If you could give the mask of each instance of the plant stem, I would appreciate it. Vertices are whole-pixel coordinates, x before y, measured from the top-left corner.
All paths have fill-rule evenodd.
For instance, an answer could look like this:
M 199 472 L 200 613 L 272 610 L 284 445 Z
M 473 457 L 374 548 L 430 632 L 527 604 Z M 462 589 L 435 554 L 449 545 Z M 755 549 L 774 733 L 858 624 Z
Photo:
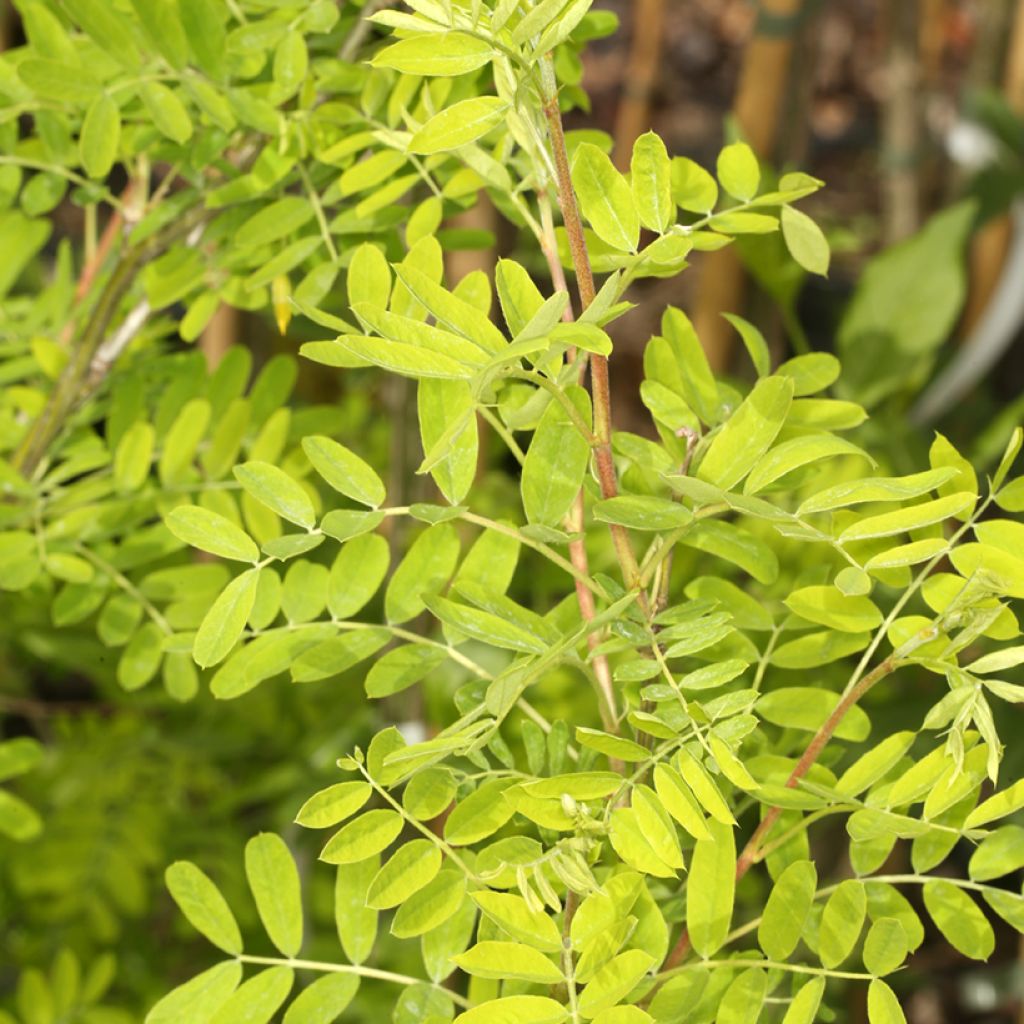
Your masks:
M 818 730 L 793 769 L 785 784 L 787 788 L 795 788 L 807 774 L 847 714 L 870 689 L 900 666 L 907 654 L 935 636 L 936 628 L 930 624 L 913 637 L 845 692 L 828 718 Z M 780 807 L 769 807 L 763 818 L 748 840 L 737 860 L 736 879 L 740 880 L 760 858 L 760 848 L 765 838 L 775 824 L 782 812 Z M 664 967 L 670 968 L 680 963 L 690 949 L 689 934 L 685 930 L 666 959 Z
M 12 463 L 27 478 L 32 477 L 81 399 L 94 371 L 94 359 L 102 347 L 111 323 L 117 314 L 122 301 L 131 288 L 144 265 L 164 252 L 176 241 L 186 236 L 210 215 L 203 207 L 195 207 L 166 228 L 130 249 L 112 271 L 88 321 L 84 326 L 72 349 L 69 359 L 45 407 L 15 452 Z
M 443 992 L 461 1007 L 467 1008 L 471 1005 L 468 1000 L 446 988 L 418 978 L 360 965 L 342 964 L 291 958 L 279 958 L 240 954 L 235 957 L 239 962 L 256 965 L 277 966 L 285 966 L 301 970 L 313 970 L 328 973 L 346 973 L 402 985 L 426 984 Z
M 585 495 L 581 487 L 566 518 L 565 526 L 574 539 L 569 542 L 570 561 L 577 571 L 575 586 L 581 615 L 585 622 L 592 622 L 597 612 L 590 583 L 589 558 L 583 533 L 585 517 Z M 551 207 L 547 194 L 542 191 L 538 196 L 543 231 L 538 240 L 548 265 L 554 289 L 569 292 L 565 275 L 558 257 Z M 617 703 L 611 670 L 607 657 L 602 654 L 592 655 L 592 663 L 601 701 L 599 708 L 604 729 L 614 734 L 619 732 Z M 587 638 L 588 647 L 593 653 L 599 645 L 600 639 L 596 632 L 590 632 Z M 570 322 L 574 319 L 571 304 L 567 304 L 563 314 L 563 321 Z M 579 360 L 579 375 L 581 385 L 586 365 L 583 360 Z M 566 355 L 571 362 L 577 361 L 576 349 L 571 349 Z M 613 770 L 621 770 L 619 763 L 612 763 Z
M 558 100 L 554 66 L 550 55 L 541 60 L 540 68 L 544 115 L 547 121 L 557 177 L 558 200 L 569 241 L 582 311 L 586 310 L 595 299 L 594 279 L 575 193 L 572 183 Z M 594 455 L 602 496 L 607 499 L 618 495 L 618 487 L 611 447 L 611 407 L 608 359 L 594 353 L 591 358 L 591 382 L 596 440 Z M 620 525 L 611 525 L 610 530 L 627 588 L 637 586 L 639 570 L 627 530 Z

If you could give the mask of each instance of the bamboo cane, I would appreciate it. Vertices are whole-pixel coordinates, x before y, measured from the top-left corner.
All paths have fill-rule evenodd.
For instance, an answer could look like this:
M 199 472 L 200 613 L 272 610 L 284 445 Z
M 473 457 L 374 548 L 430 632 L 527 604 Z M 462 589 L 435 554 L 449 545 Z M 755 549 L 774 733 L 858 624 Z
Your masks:
M 774 155 L 789 77 L 797 29 L 804 10 L 804 0 L 761 0 L 755 33 L 746 49 L 734 106 L 734 114 L 745 139 L 762 159 L 769 159 Z M 707 255 L 701 267 L 698 294 L 693 314 L 693 322 L 713 368 L 718 372 L 726 367 L 733 344 L 733 332 L 721 316 L 722 312 L 741 308 L 745 289 L 743 269 L 737 253 L 730 247 Z

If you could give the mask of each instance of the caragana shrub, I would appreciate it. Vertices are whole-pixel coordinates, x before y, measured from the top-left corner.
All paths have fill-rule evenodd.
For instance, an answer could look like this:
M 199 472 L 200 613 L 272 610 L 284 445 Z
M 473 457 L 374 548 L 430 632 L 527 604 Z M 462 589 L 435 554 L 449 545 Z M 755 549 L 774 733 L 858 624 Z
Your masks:
M 961 955 L 984 960 L 994 951 L 994 918 L 1024 931 L 1024 897 L 1001 881 L 1022 867 L 1022 828 L 1006 821 L 1024 806 L 1024 782 L 1000 774 L 999 707 L 1024 695 L 1013 674 L 1024 659 L 1013 603 L 1024 595 L 1023 484 L 1011 474 L 1023 437 L 1016 430 L 992 479 L 981 481 L 947 439 L 936 437 L 927 468 L 897 477 L 844 435 L 865 421 L 863 408 L 829 392 L 841 377 L 837 359 L 820 351 L 775 364 L 759 331 L 732 317 L 750 356 L 749 380 L 715 379 L 686 315 L 670 307 L 646 348 L 640 397 L 652 420 L 647 436 L 613 430 L 609 373 L 615 327 L 632 281 L 682 272 L 690 251 L 729 245 L 736 236 L 781 231 L 790 255 L 810 273 L 827 272 L 828 243 L 796 203 L 822 184 L 801 173 L 770 181 L 742 141 L 723 148 L 714 175 L 645 134 L 621 175 L 596 136 L 563 133 L 561 103 L 579 101 L 577 46 L 603 27 L 586 0 L 419 0 L 372 16 L 395 34 L 371 58 L 392 122 L 350 142 L 353 171 L 375 187 L 409 163 L 432 196 L 405 224 L 402 252 L 395 226 L 344 254 L 346 310 L 326 309 L 338 265 L 318 297 L 295 306 L 331 337 L 304 344 L 304 356 L 349 375 L 381 369 L 411 380 L 432 502 L 395 505 L 359 434 L 310 429 L 297 447 L 246 451 L 214 501 L 200 498 L 198 441 L 174 490 L 159 495 L 167 536 L 222 559 L 192 621 L 161 638 L 159 652 L 190 652 L 218 699 L 240 698 L 255 687 L 328 680 L 356 668 L 374 701 L 443 679 L 450 700 L 433 736 L 384 728 L 364 748 L 338 752 L 339 780 L 297 809 L 298 826 L 325 831 L 320 861 L 335 867 L 336 958 L 310 960 L 299 867 L 283 837 L 263 832 L 246 844 L 243 871 L 274 955 L 249 950 L 227 900 L 203 869 L 183 860 L 167 869 L 168 888 L 186 917 L 225 956 L 153 1007 L 148 1022 L 330 1021 L 347 1013 L 361 986 L 388 986 L 395 1022 L 806 1022 L 833 1018 L 855 985 L 865 985 L 871 1024 L 901 1021 L 898 970 L 924 939 L 924 915 Z M 456 282 L 444 280 L 442 219 L 480 188 L 529 239 L 550 270 L 551 295 L 514 259 Z M 303 196 L 315 209 L 299 225 L 263 211 L 285 252 L 318 217 L 301 148 L 276 204 Z M 520 503 L 481 510 L 480 464 L 499 457 L 519 464 Z M 586 720 L 548 720 L 553 684 L 591 694 Z M 891 703 L 912 683 L 928 691 L 927 712 L 892 729 Z M 526 596 L 540 564 L 563 579 L 562 591 L 542 605 Z M 847 853 L 820 857 L 815 840 L 840 821 Z M 394 554 L 384 533 L 402 519 L 408 541 Z M 311 247 L 298 261 L 312 275 L 324 253 Z M 950 859 L 954 850 L 971 850 L 965 878 Z M 181 11 L 220 10 L 219 4 L 182 0 Z M 339 686 L 339 715 L 357 697 Z M 202 66 L 205 36 L 191 41 Z

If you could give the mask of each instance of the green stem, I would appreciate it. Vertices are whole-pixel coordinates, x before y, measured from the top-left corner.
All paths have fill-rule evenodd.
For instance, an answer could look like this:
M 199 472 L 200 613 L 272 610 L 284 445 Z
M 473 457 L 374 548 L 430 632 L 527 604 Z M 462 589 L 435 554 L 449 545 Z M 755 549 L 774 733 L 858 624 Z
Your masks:
M 401 985 L 426 984 L 442 992 L 458 1005 L 468 1009 L 471 1005 L 467 999 L 442 986 L 423 979 L 360 965 L 341 964 L 301 959 L 268 957 L 245 954 L 238 954 L 235 959 L 241 963 L 271 966 L 285 966 L 298 970 L 312 970 L 327 973 L 351 974 Z
M 75 548 L 76 552 L 92 564 L 139 604 L 146 612 L 150 618 L 165 635 L 171 635 L 173 631 L 166 619 L 129 579 L 107 562 L 84 545 L 76 543 Z
M 359 770 L 366 780 L 381 797 L 405 819 L 407 823 L 435 845 L 444 855 L 462 871 L 468 881 L 479 882 L 478 878 L 461 857 L 439 836 L 409 814 L 400 803 L 395 800 L 385 788 L 380 785 L 372 778 L 364 765 L 360 763 Z
M 751 967 L 795 973 L 821 976 L 829 978 L 870 981 L 874 976 L 869 973 L 839 971 L 806 965 L 766 960 L 743 959 L 704 960 L 664 970 L 655 976 L 659 982 L 689 970 L 703 968 L 720 968 L 747 969 Z
M 302 162 L 297 163 L 297 169 L 308 198 L 313 208 L 322 238 L 330 256 L 332 263 L 337 264 L 339 256 L 331 235 L 320 197 L 313 185 L 308 172 Z

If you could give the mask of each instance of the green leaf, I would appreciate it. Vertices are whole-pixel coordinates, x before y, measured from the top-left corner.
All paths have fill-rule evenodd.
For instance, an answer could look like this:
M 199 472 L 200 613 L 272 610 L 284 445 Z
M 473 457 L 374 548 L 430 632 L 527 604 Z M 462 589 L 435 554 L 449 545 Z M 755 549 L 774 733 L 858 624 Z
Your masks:
M 306 197 L 289 195 L 263 207 L 242 224 L 235 233 L 234 242 L 240 247 L 248 249 L 256 249 L 276 241 L 296 231 L 315 217 L 315 209 Z
M 395 270 L 403 285 L 435 318 L 439 326 L 470 342 L 485 353 L 494 354 L 500 353 L 508 346 L 504 337 L 487 315 L 468 302 L 444 288 L 415 266 L 397 263 Z M 483 357 L 474 353 L 475 360 Z M 413 340 L 403 336 L 400 340 Z
M 817 1014 L 825 988 L 826 982 L 824 978 L 815 978 L 804 985 L 793 999 L 781 1024 L 813 1024 L 818 1019 Z
M 246 571 L 232 581 L 218 597 L 205 616 L 195 637 L 192 653 L 197 664 L 204 668 L 217 664 L 227 656 L 241 637 L 254 604 L 261 570 L 255 568 Z
M 328 580 L 327 605 L 333 617 L 340 620 L 349 619 L 360 611 L 378 590 L 387 573 L 390 557 L 387 541 L 381 536 L 374 534 L 365 534 L 344 543 L 331 568 Z
M 646 748 L 626 737 L 618 736 L 579 725 L 576 729 L 576 739 L 581 745 L 604 754 L 611 758 L 616 758 L 633 763 L 638 763 L 648 759 L 649 753 Z
M 390 651 L 375 661 L 366 677 L 364 685 L 368 696 L 376 700 L 402 691 L 418 682 L 446 660 L 448 654 L 442 649 L 413 644 L 409 644 Z
M 132 691 L 140 688 L 151 680 L 159 668 L 162 658 L 163 633 L 155 623 L 149 622 L 142 626 L 135 634 L 125 649 L 117 666 L 117 681 L 125 690 Z
M 718 187 L 713 176 L 698 164 L 688 158 L 682 157 L 673 157 L 671 163 L 671 183 L 673 200 L 681 209 L 700 214 L 709 214 L 714 208 L 718 199 Z
M 700 804 L 713 819 L 724 825 L 735 826 L 736 822 L 727 804 L 714 781 L 703 766 L 684 748 L 678 752 L 676 760 L 681 776 Z
M 370 63 L 376 67 L 392 68 L 405 74 L 438 77 L 462 75 L 482 67 L 496 55 L 489 42 L 454 30 L 444 33 L 443 45 L 439 45 L 437 39 L 430 36 L 421 36 L 404 39 L 385 48 L 377 53 Z
M 183 145 L 192 137 L 193 131 L 192 121 L 185 107 L 174 91 L 159 82 L 149 81 L 141 86 L 140 95 L 157 129 L 164 135 L 179 145 Z
M 643 874 L 659 878 L 675 878 L 677 870 L 661 859 L 641 829 L 636 811 L 632 808 L 620 807 L 612 812 L 608 834 L 613 850 L 626 865 Z
M 687 884 L 686 923 L 693 947 L 704 958 L 711 958 L 723 944 L 729 931 L 733 912 L 736 864 L 735 840 L 732 826 L 712 820 L 707 823 L 712 838 L 697 840 L 692 857 Z
M 246 491 L 259 502 L 286 520 L 308 529 L 313 527 L 316 519 L 314 507 L 307 493 L 295 480 L 282 470 L 267 462 L 254 460 L 235 467 L 233 472 L 235 477 Z
M 306 649 L 290 662 L 292 678 L 295 682 L 308 682 L 336 676 L 375 654 L 392 639 L 387 630 L 376 626 L 330 637 Z
M 29 804 L 5 790 L 0 790 L 0 834 L 20 842 L 28 841 L 42 833 L 43 825 L 42 819 Z
M 332 837 L 320 854 L 320 860 L 330 864 L 345 865 L 364 861 L 386 849 L 397 838 L 403 827 L 403 819 L 399 813 L 389 808 L 382 808 L 368 811 L 347 824 Z
M 841 697 L 838 693 L 813 687 L 788 687 L 774 690 L 759 697 L 756 706 L 757 714 L 765 720 L 781 727 L 816 732 L 826 721 L 838 705 Z M 867 738 L 870 731 L 870 719 L 858 706 L 852 706 L 836 727 L 834 734 L 837 738 L 860 742 Z
M 209 1022 L 220 1007 L 224 1005 L 237 988 L 242 978 L 242 964 L 235 959 L 217 964 L 181 985 L 166 995 L 150 1010 L 145 1019 L 145 1024 L 179 1024 L 183 1021 Z
M 420 155 L 426 155 L 453 150 L 472 142 L 484 135 L 499 124 L 505 117 L 508 107 L 507 102 L 496 96 L 481 96 L 460 101 L 434 115 L 414 133 L 408 144 L 409 152 Z
M 392 576 L 385 593 L 385 612 L 388 623 L 401 623 L 415 616 L 426 607 L 424 597 L 439 590 L 454 572 L 459 553 L 458 535 L 450 523 L 440 523 L 430 527 L 416 538 Z
M 963 828 L 970 829 L 985 825 L 992 821 L 1009 815 L 1024 807 L 1024 779 L 1015 782 L 1005 790 L 995 794 L 984 801 L 968 815 Z
M 37 741 L 29 737 L 20 737 L 0 742 L 0 782 L 29 772 L 39 764 L 43 756 L 43 746 Z
M 654 963 L 654 958 L 641 949 L 633 949 L 617 955 L 601 967 L 579 995 L 578 1004 L 579 1013 L 585 1017 L 592 1017 L 624 1000 L 645 976 Z
M 242 530 L 224 516 L 199 506 L 185 505 L 174 509 L 166 517 L 165 522 L 171 533 L 186 544 L 227 559 L 249 562 L 256 562 L 259 558 L 259 550 L 253 540 Z
M 767 975 L 763 969 L 752 967 L 743 971 L 732 980 L 721 999 L 716 1017 L 716 1024 L 756 1024 L 760 1019 L 765 997 L 767 993 Z
M 880 976 L 892 973 L 902 965 L 909 951 L 909 946 L 905 930 L 898 919 L 890 917 L 878 918 L 872 925 L 864 942 L 863 957 L 865 966 L 873 975 Z
M 307 828 L 324 828 L 336 825 L 361 809 L 372 795 L 372 788 L 368 783 L 361 781 L 350 781 L 335 784 L 315 794 L 304 803 L 296 816 L 296 823 Z
M 955 474 L 949 467 L 901 477 L 865 479 L 856 479 L 837 484 L 816 493 L 802 503 L 797 512 L 801 515 L 817 512 L 831 511 L 835 509 L 868 502 L 887 502 L 908 500 L 928 493 L 950 479 Z
M 670 766 L 663 764 L 656 764 L 653 777 L 655 789 L 662 803 L 671 816 L 695 839 L 711 839 L 711 834 L 708 829 L 700 806 L 680 775 Z
M 668 530 L 687 525 L 692 519 L 692 513 L 679 503 L 661 497 L 640 495 L 620 495 L 615 497 L 597 502 L 594 506 L 594 517 L 600 521 L 622 525 L 636 530 L 653 531 Z
M 283 1018 L 283 1024 L 331 1024 L 339 1019 L 354 998 L 360 986 L 360 977 L 353 974 L 327 974 L 315 980 L 302 991 L 290 1005 Z
M 466 973 L 479 977 L 501 980 L 509 978 L 541 984 L 558 984 L 564 980 L 561 970 L 544 954 L 523 943 L 502 941 L 484 941 L 478 943 L 463 954 L 453 957 L 452 961 Z
M 236 955 L 241 953 L 243 948 L 242 939 L 235 919 L 221 892 L 208 876 L 192 863 L 178 860 L 166 869 L 165 876 L 166 885 L 176 904 L 191 924 L 212 943 L 229 954 Z
M 823 459 L 844 455 L 854 455 L 872 461 L 863 449 L 833 434 L 809 434 L 786 441 L 769 451 L 754 468 L 745 481 L 743 490 L 744 494 L 756 494 L 770 486 L 788 473 Z
M 417 390 L 417 407 L 422 444 L 425 455 L 434 452 L 436 447 L 443 446 L 444 454 L 438 461 L 431 460 L 430 473 L 445 497 L 455 506 L 465 498 L 476 476 L 478 465 L 478 429 L 472 389 L 466 381 L 424 379 L 419 382 Z
M 770 373 L 771 359 L 767 343 L 761 331 L 743 318 L 731 313 L 722 313 L 723 317 L 735 328 L 740 335 L 755 367 L 758 377 L 765 377 Z
M 485 782 L 457 804 L 445 822 L 443 833 L 447 842 L 454 846 L 460 846 L 474 844 L 494 833 L 514 815 L 514 807 L 502 798 L 502 793 L 511 785 L 511 781 L 498 779 Z
M 756 465 L 775 439 L 784 422 L 792 401 L 793 383 L 788 378 L 769 377 L 759 380 L 755 387 L 714 438 L 697 471 L 698 478 L 709 482 L 725 490 L 729 490 L 742 480 Z
M 581 486 L 590 460 L 590 446 L 572 421 L 560 402 L 552 401 L 543 414 L 532 439 L 522 470 L 521 487 L 524 511 L 529 522 L 557 526 L 573 504 Z M 589 396 L 581 387 L 573 386 L 566 390 L 566 395 L 585 423 L 590 424 L 592 418 Z
M 778 877 L 766 903 L 758 931 L 758 941 L 769 960 L 784 961 L 793 953 L 803 935 L 806 922 L 812 906 L 817 885 L 817 871 L 813 863 L 807 860 L 798 860 L 788 866 Z
M 634 144 L 631 165 L 631 185 L 636 208 L 642 224 L 651 230 L 662 233 L 671 225 L 675 210 L 672 193 L 671 164 L 664 143 L 656 133 L 648 132 L 639 136 Z
M 306 436 L 302 441 L 303 450 L 316 470 L 331 487 L 357 502 L 375 508 L 384 502 L 386 495 L 385 487 L 377 473 L 361 457 L 327 436 Z
M 888 737 L 857 759 L 840 777 L 835 787 L 838 793 L 848 796 L 857 796 L 882 778 L 900 762 L 912 745 L 916 737 L 914 731 L 903 731 Z
M 466 882 L 461 870 L 442 870 L 427 884 L 406 900 L 398 909 L 392 921 L 390 932 L 397 938 L 409 938 L 422 935 L 438 927 L 454 916 L 462 905 L 466 891 Z
M 746 202 L 755 197 L 760 181 L 760 169 L 758 161 L 752 149 L 744 143 L 736 142 L 723 148 L 719 154 L 717 162 L 717 176 L 724 190 L 736 199 Z
M 352 335 L 343 335 L 338 340 L 343 349 L 365 362 L 357 364 L 341 363 L 336 365 L 365 365 L 369 363 L 402 375 L 418 379 L 470 380 L 474 375 L 474 368 L 443 353 L 404 342 Z
M 869 986 L 867 1004 L 869 1024 L 906 1024 L 906 1019 L 895 994 L 886 983 L 877 978 L 872 980 Z
M 1015 893 L 993 888 L 988 888 L 983 893 L 983 897 L 993 911 L 1019 932 L 1024 934 L 1024 897 Z
M 561 938 L 556 922 L 542 911 L 532 909 L 522 897 L 509 893 L 500 893 L 488 891 L 482 891 L 469 894 L 484 914 L 513 938 L 543 952 L 559 952 L 561 948 Z
M 96 179 L 104 179 L 109 173 L 117 156 L 121 131 L 120 111 L 116 103 L 104 93 L 94 100 L 87 111 L 83 122 L 79 140 L 79 150 L 81 162 L 89 177 Z
M 782 232 L 787 248 L 794 259 L 801 267 L 809 272 L 827 277 L 830 263 L 830 250 L 828 241 L 818 225 L 806 214 L 790 206 L 784 206 L 781 215 Z
M 496 1024 L 501 1021 L 510 1024 L 560 1024 L 568 1018 L 568 1011 L 558 1002 L 546 997 L 531 995 L 517 995 L 490 999 L 484 1003 L 460 1014 L 455 1019 L 454 1024 Z
M 117 16 L 103 0 L 65 0 L 65 7 L 75 21 L 84 31 L 93 40 L 117 62 L 132 70 L 137 70 L 139 66 L 138 54 L 132 33 L 128 30 L 125 20 Z
M 241 1021 L 251 1024 L 268 1024 L 286 999 L 294 984 L 294 970 L 290 967 L 281 965 L 264 970 L 245 981 L 221 1007 L 211 1020 L 209 1024 L 236 1024 Z
M 874 603 L 866 596 L 847 596 L 830 586 L 811 586 L 794 591 L 784 602 L 789 609 L 804 619 L 842 632 L 855 633 L 875 630 L 882 622 L 882 614 Z
M 379 857 L 375 855 L 363 860 L 346 864 L 337 870 L 334 899 L 334 915 L 340 942 L 347 958 L 354 964 L 361 964 L 371 955 L 377 932 L 378 912 L 365 907 L 365 898 L 369 883 L 376 874 L 379 867 Z
M 17 69 L 18 77 L 41 99 L 62 103 L 83 103 L 92 98 L 99 90 L 99 83 L 95 76 L 80 64 L 71 64 L 56 60 L 30 58 L 20 62 Z
M 365 904 L 372 909 L 380 910 L 393 908 L 404 902 L 433 879 L 441 868 L 442 856 L 438 846 L 426 839 L 415 839 L 401 846 L 381 868 L 368 887 Z
M 1024 866 L 1024 828 L 1017 825 L 1004 825 L 993 832 L 982 841 L 972 855 L 969 864 L 969 875 L 972 880 L 984 882 L 1014 873 Z
M 860 277 L 857 288 L 841 322 L 838 340 L 841 354 L 851 355 L 846 367 L 847 376 L 863 380 L 879 375 L 880 367 L 874 356 L 885 354 L 886 362 L 902 374 L 914 364 L 904 357 L 919 357 L 933 351 L 950 336 L 966 294 L 966 273 L 961 251 L 978 214 L 974 201 L 967 200 L 946 208 L 934 217 L 913 237 L 886 249 L 871 261 Z M 858 359 L 864 360 L 868 351 L 871 355 L 862 367 L 855 364 Z
M 572 169 L 572 179 L 578 198 L 581 212 L 600 239 L 619 251 L 636 252 L 639 241 L 640 220 L 632 192 L 624 177 L 616 170 L 609 157 L 592 143 L 583 143 L 576 149 Z
M 347 288 L 350 307 L 360 302 L 373 305 L 382 310 L 387 308 L 392 284 L 390 267 L 386 258 L 378 247 L 370 243 L 364 243 L 353 251 L 347 274 Z
M 303 918 L 299 874 L 293 858 L 284 840 L 274 833 L 261 833 L 248 842 L 245 849 L 245 868 L 247 880 L 261 920 L 269 938 L 284 956 L 294 958 L 301 948 L 303 933 Z
M 820 957 L 823 965 L 830 969 L 837 967 L 850 955 L 863 927 L 867 907 L 866 892 L 862 882 L 851 878 L 840 883 L 827 902 L 823 911 L 818 939 Z
M 631 802 L 637 824 L 643 836 L 660 860 L 675 870 L 682 869 L 685 864 L 673 822 L 653 791 L 649 787 L 639 784 L 633 787 Z
M 961 492 L 952 495 L 887 513 L 860 519 L 844 530 L 838 538 L 842 543 L 872 538 L 890 536 L 942 522 L 966 509 L 976 501 L 976 495 L 969 492 Z
M 116 448 L 114 459 L 114 479 L 117 489 L 122 492 L 131 492 L 139 489 L 149 476 L 155 443 L 155 430 L 151 424 L 141 420 L 135 422 L 122 436 Z
M 283 98 L 293 96 L 302 85 L 308 72 L 309 56 L 305 40 L 300 32 L 293 30 L 283 36 L 275 49 L 273 63 L 273 80 L 279 91 L 278 95 Z

